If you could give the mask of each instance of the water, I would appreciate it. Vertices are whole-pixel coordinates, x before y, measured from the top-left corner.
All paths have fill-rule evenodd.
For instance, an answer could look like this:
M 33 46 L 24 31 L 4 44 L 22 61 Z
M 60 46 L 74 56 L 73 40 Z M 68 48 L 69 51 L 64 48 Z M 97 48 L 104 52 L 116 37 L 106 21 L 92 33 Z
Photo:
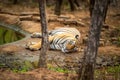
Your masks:
M 6 28 L 2 26 L 0 26 L 0 45 L 7 43 L 13 42 L 21 39 L 25 37 L 24 35 L 20 33 L 10 29 Z

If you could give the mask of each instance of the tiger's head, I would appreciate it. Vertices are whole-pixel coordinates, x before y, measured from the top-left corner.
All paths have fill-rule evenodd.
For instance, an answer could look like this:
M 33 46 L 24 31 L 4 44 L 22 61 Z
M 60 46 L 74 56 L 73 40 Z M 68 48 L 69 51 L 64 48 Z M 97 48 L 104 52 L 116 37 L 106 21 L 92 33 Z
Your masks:
M 74 39 L 69 39 L 66 43 L 64 47 L 62 48 L 62 52 L 66 53 L 73 52 L 80 51 L 80 40 L 76 39 L 78 38 L 72 38 Z

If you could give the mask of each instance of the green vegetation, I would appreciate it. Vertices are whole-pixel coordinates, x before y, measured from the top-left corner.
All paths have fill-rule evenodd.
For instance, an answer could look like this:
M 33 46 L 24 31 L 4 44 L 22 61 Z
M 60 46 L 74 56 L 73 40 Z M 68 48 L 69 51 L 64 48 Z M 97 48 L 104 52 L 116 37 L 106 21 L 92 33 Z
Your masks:
M 106 71 L 109 73 L 120 73 L 120 65 L 116 66 L 110 67 L 107 67 Z
M 115 28 L 110 32 L 110 36 L 108 36 L 111 40 L 112 44 L 114 44 L 119 47 L 120 47 L 120 26 L 119 26 Z M 113 39 L 113 40 L 112 41 L 112 39 Z
M 116 66 L 110 66 L 112 67 L 108 66 L 110 67 L 105 67 L 98 69 L 95 70 L 95 80 L 110 80 L 108 79 L 113 80 L 119 80 L 120 78 L 119 74 L 120 76 L 120 65 Z M 48 69 L 51 70 L 58 72 L 67 73 L 77 73 L 74 71 L 70 71 L 72 70 L 65 69 L 58 67 L 54 67 L 50 64 L 48 64 Z
M 95 70 L 95 74 L 97 75 L 105 73 L 103 74 L 111 74 L 116 73 L 120 73 L 120 65 L 111 67 L 110 66 L 108 67 L 102 67 L 104 68 L 100 69 Z
M 69 73 L 75 73 L 75 71 L 70 71 L 72 70 L 65 69 L 58 67 L 54 67 L 50 64 L 47 65 L 47 66 L 49 70 L 56 71 L 56 72 Z
M 118 37 L 117 46 L 120 47 L 120 37 Z
M 118 28 L 117 26 L 116 32 L 117 42 L 117 46 L 120 47 L 120 25 Z
M 98 69 L 95 70 L 95 80 L 108 80 L 108 78 L 109 76 L 111 80 L 119 80 L 120 78 L 119 74 L 120 76 L 120 65 L 116 66 L 113 66 L 105 67 Z M 25 61 L 23 66 L 18 69 L 19 68 L 13 68 L 12 71 L 16 73 L 23 73 L 31 70 L 34 69 L 34 64 L 36 66 L 37 62 L 33 63 L 35 64 L 28 62 L 29 61 Z M 53 71 L 65 73 L 77 73 L 74 71 L 70 70 L 59 67 L 55 67 L 51 64 L 47 64 L 48 69 Z M 4 68 L 4 64 L 0 64 L 1 69 L 3 66 Z
M 0 64 L 0 68 L 3 68 L 5 65 L 1 63 Z
M 0 63 L 0 68 L 1 68 L 5 69 L 3 68 L 10 70 L 11 70 L 16 73 L 21 73 L 29 71 L 35 69 L 33 64 L 29 61 L 25 61 L 25 62 L 20 63 L 22 62 L 14 62 L 10 64 L 13 65 L 9 67 L 5 64 Z
M 95 78 L 101 80 L 107 80 L 107 77 L 111 77 L 113 80 L 117 80 L 120 79 L 120 75 L 119 77 L 120 73 L 120 65 L 116 66 L 113 66 L 109 67 L 111 66 L 107 67 L 104 67 L 100 69 L 95 70 Z
M 58 72 L 66 73 L 70 73 L 71 71 L 70 70 L 57 67 L 53 68 L 52 67 L 47 69 L 52 70 Z
M 104 67 L 100 69 L 96 69 L 95 71 L 95 75 L 98 76 L 104 75 L 102 76 L 104 76 L 108 74 L 120 74 L 120 65 L 116 66 L 110 67 Z M 65 73 L 76 73 L 76 72 L 71 70 L 65 69 L 58 67 L 54 67 L 50 64 L 46 65 L 48 66 L 48 69 L 53 71 Z M 22 68 L 18 69 L 12 69 L 13 72 L 26 72 L 30 70 L 31 67 L 32 69 L 32 64 L 30 64 L 30 63 L 26 61 L 24 66 Z M 3 66 L 2 63 L 0 66 Z
M 13 72 L 17 72 L 20 73 L 29 71 L 35 68 L 33 66 L 31 63 L 32 62 L 26 61 L 24 63 L 23 61 L 23 66 L 19 67 L 21 68 L 16 67 L 18 68 L 13 68 L 12 70 Z
M 24 66 L 20 69 L 12 69 L 12 71 L 17 73 L 21 73 L 29 71 L 29 68 L 26 66 Z
M 19 33 L 16 32 L 12 30 L 8 29 L 5 28 L 0 26 L 0 45 L 3 44 L 15 41 L 22 39 L 24 36 Z

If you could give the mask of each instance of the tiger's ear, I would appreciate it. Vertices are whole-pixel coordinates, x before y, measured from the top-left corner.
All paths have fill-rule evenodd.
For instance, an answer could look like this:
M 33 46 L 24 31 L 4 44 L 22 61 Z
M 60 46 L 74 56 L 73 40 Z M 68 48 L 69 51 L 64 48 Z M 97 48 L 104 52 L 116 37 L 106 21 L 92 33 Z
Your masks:
M 79 39 L 79 35 L 75 35 L 75 38 L 78 39 Z

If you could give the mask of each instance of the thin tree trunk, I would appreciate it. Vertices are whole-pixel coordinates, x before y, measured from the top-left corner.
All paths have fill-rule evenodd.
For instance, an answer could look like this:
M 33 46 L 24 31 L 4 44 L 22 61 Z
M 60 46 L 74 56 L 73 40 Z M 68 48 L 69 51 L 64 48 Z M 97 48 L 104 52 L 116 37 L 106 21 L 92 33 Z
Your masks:
M 61 14 L 61 8 L 63 1 L 64 0 L 56 0 L 56 5 L 55 3 L 56 7 L 55 5 L 55 10 L 54 14 L 59 15 Z
M 18 0 L 13 0 L 13 4 L 17 4 Z
M 95 2 L 95 0 L 90 0 L 89 6 L 90 16 L 92 16 L 92 12 L 94 8 Z
M 100 34 L 102 25 L 103 25 L 104 16 L 106 13 L 105 9 L 106 11 L 107 9 L 105 8 L 109 6 L 107 5 L 109 0 L 95 0 L 95 3 L 94 8 L 92 13 L 91 24 L 89 33 L 88 42 L 87 49 L 85 51 L 84 58 L 82 66 L 80 70 L 79 76 L 79 80 L 94 80 L 94 71 L 96 59 L 98 49 L 99 43 Z
M 41 28 L 42 32 L 42 42 L 41 51 L 39 56 L 39 60 L 38 67 L 45 68 L 46 68 L 46 55 L 48 48 L 48 33 L 47 24 L 46 15 L 45 4 L 45 0 L 38 0 L 39 4 L 40 18 L 41 18 L 40 22 L 41 20 L 41 26 L 42 30 Z
M 72 0 L 68 0 L 70 4 L 71 11 L 75 11 L 76 7 L 75 9 L 74 1 Z
M 75 3 L 77 7 L 81 7 L 80 6 L 79 0 L 74 0 L 74 4 Z
M 63 0 L 56 0 L 56 4 L 54 14 L 59 15 L 61 14 L 61 5 L 62 7 Z M 68 3 L 69 1 L 71 11 L 75 11 L 76 8 L 75 5 L 76 4 L 78 7 L 80 6 L 78 2 L 77 4 L 78 1 L 74 0 L 68 0 Z M 75 3 L 75 4 L 74 4 L 74 3 Z
M 108 7 L 105 7 L 105 13 L 104 11 L 105 14 L 103 16 L 104 20 L 103 18 L 103 23 L 105 24 L 106 17 L 109 4 L 110 4 L 110 0 L 108 0 L 107 4 L 105 5 Z

